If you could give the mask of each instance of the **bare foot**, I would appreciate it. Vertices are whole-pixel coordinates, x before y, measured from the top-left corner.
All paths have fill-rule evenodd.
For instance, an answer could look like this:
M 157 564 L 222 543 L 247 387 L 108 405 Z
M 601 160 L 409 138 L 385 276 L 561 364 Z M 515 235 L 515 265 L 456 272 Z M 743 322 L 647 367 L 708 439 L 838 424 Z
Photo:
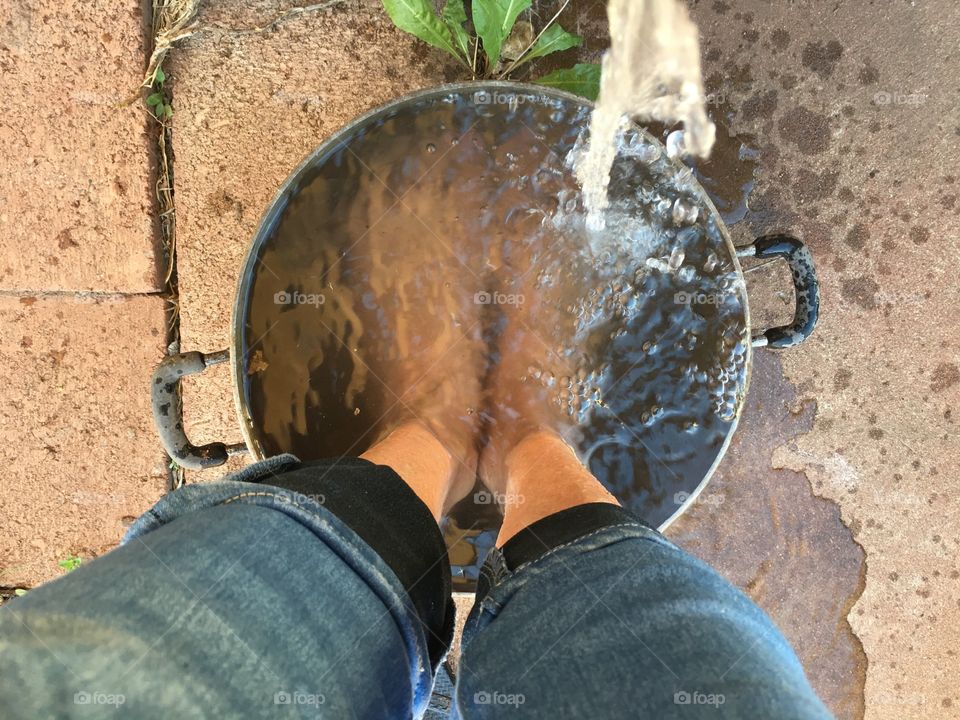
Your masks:
M 601 502 L 620 504 L 601 484 L 580 461 L 574 450 L 557 435 L 549 431 L 538 431 L 526 436 L 508 454 L 505 461 L 506 481 L 504 492 L 504 520 L 497 539 L 497 547 L 501 546 L 519 531 L 537 521 L 558 512 L 587 503 Z
M 424 443 L 422 453 L 439 452 L 426 446 L 437 444 L 453 463 L 448 477 L 432 473 L 444 486 L 442 512 L 470 491 L 476 479 L 482 381 L 485 365 L 480 306 L 475 300 L 475 289 L 480 283 L 472 266 L 478 261 L 463 249 L 459 237 L 448 238 L 451 248 L 438 241 L 427 227 L 416 233 L 411 232 L 411 212 L 426 210 L 401 203 L 375 226 L 376 239 L 371 241 L 371 262 L 391 268 L 389 273 L 372 273 L 375 282 L 362 319 L 363 337 L 376 361 L 376 372 L 384 387 L 385 413 L 375 428 L 377 443 L 387 442 L 391 452 L 399 450 L 402 456 L 408 449 L 407 439 L 417 438 Z M 426 442 L 428 433 L 436 443 Z
M 565 509 L 589 502 L 619 503 L 581 463 L 572 446 L 576 431 L 577 348 L 570 347 L 576 324 L 563 302 L 556 279 L 562 276 L 564 257 L 557 247 L 535 251 L 522 240 L 512 247 L 506 245 L 498 275 L 500 294 L 491 348 L 486 394 L 485 443 L 480 456 L 480 478 L 497 497 L 505 516 L 497 541 L 498 547 L 529 524 Z
M 493 295 L 498 301 L 491 310 L 489 368 L 485 394 L 485 443 L 481 456 L 481 478 L 494 493 L 505 491 L 507 476 L 506 459 L 509 452 L 528 435 L 540 431 L 548 431 L 569 440 L 575 427 L 566 402 L 575 362 L 558 349 L 559 340 L 572 335 L 573 321 L 549 285 L 541 280 L 555 272 L 559 258 L 533 255 L 529 248 L 518 245 L 505 251 L 504 262 L 498 272 L 499 292 Z
M 474 484 L 475 472 L 464 472 L 463 463 L 450 453 L 427 426 L 418 421 L 410 421 L 402 424 L 360 456 L 377 464 L 389 466 L 405 481 L 430 510 L 438 522 L 454 503 L 468 493 Z

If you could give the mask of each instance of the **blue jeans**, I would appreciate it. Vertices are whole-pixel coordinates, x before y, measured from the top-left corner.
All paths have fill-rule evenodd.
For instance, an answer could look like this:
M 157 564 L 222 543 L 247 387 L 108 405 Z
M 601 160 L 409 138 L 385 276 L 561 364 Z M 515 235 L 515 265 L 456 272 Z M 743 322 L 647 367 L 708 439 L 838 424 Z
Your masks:
M 136 522 L 120 548 L 0 608 L 0 706 L 5 717 L 263 718 L 402 718 L 423 716 L 453 627 L 446 550 L 429 512 L 393 471 L 358 460 L 302 465 L 282 455 L 215 483 L 188 486 L 168 495 Z M 793 651 L 766 615 L 728 582 L 623 510 L 609 505 L 575 508 L 534 524 L 488 557 L 463 639 L 452 716 L 464 718 L 829 718 L 809 684 Z

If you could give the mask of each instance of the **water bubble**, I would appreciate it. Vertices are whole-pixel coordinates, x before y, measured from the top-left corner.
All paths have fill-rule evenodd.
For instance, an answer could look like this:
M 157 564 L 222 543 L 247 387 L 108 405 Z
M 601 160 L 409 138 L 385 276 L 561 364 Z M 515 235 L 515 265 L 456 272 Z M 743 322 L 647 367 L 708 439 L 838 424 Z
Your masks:
M 654 209 L 658 217 L 665 219 L 671 216 L 673 204 L 671 200 L 667 198 L 661 198 L 657 201 Z
M 681 226 L 695 223 L 698 217 L 698 207 L 690 201 L 684 198 L 677 198 L 673 205 L 671 216 L 673 221 L 676 225 Z
M 732 401 L 728 401 L 722 404 L 719 414 L 720 418 L 725 421 L 732 421 L 736 415 L 736 406 Z
M 682 130 L 675 130 L 668 135 L 666 139 L 666 151 L 668 156 L 672 159 L 677 159 L 688 153 L 687 152 L 684 134 Z
M 668 262 L 669 269 L 673 271 L 677 270 L 682 264 L 685 258 L 685 254 L 680 246 L 675 246 L 671 252 Z
M 703 266 L 703 271 L 710 273 L 715 269 L 719 261 L 718 257 L 715 253 L 711 251 L 708 256 Z
M 660 258 L 648 258 L 645 262 L 647 267 L 657 270 L 662 273 L 668 273 L 670 269 L 669 265 Z

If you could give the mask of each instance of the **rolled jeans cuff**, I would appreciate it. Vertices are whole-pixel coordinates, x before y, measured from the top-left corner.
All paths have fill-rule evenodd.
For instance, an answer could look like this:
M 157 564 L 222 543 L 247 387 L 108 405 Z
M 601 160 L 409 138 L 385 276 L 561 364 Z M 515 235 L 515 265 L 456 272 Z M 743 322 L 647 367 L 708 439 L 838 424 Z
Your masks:
M 598 502 L 583 504 L 552 514 L 524 528 L 499 548 L 491 549 L 481 569 L 474 607 L 474 613 L 486 603 L 495 602 L 494 596 L 500 594 L 499 588 L 527 568 L 545 561 L 565 548 L 572 548 L 575 552 L 616 541 L 628 536 L 638 536 L 668 544 L 661 534 L 640 518 L 619 505 Z
M 323 542 L 342 550 L 357 573 L 378 590 L 405 633 L 412 625 L 418 630 L 423 626 L 430 667 L 436 668 L 452 642 L 455 613 L 452 601 L 449 560 L 443 537 L 429 510 L 394 470 L 353 457 L 302 463 L 293 455 L 284 454 L 253 464 L 217 482 L 186 486 L 164 497 L 131 526 L 122 542 L 127 542 L 191 512 L 218 505 L 239 502 L 262 505 L 284 513 L 306 526 Z M 399 590 L 403 611 L 396 609 L 396 595 Z M 381 572 L 387 568 L 400 584 L 388 582 L 390 574 Z M 409 645 L 416 645 L 411 635 Z

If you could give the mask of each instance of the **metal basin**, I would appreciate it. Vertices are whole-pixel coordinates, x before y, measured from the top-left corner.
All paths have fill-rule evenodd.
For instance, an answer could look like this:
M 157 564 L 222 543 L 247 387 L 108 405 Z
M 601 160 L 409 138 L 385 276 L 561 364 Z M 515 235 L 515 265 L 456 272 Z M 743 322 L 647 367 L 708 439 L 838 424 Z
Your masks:
M 450 85 L 416 93 L 365 114 L 320 145 L 288 178 L 265 213 L 245 259 L 236 295 L 230 351 L 207 354 L 189 352 L 163 360 L 152 385 L 155 418 L 168 453 L 185 468 L 208 468 L 223 464 L 231 453 L 248 452 L 256 459 L 291 451 L 302 459 L 361 454 L 374 438 L 390 396 L 376 381 L 388 332 L 376 333 L 376 293 L 410 257 L 424 257 L 421 282 L 448 282 L 448 277 L 430 275 L 429 263 L 453 257 L 476 277 L 480 294 L 504 288 L 482 286 L 484 270 L 525 227 L 517 218 L 574 218 L 580 199 L 567 158 L 589 121 L 591 104 L 580 97 L 534 85 L 487 82 Z M 636 127 L 611 172 L 610 196 L 622 215 L 668 229 L 600 253 L 562 252 L 553 259 L 576 335 L 564 339 L 591 367 L 592 400 L 577 406 L 578 449 L 594 473 L 624 503 L 656 527 L 665 528 L 697 498 L 730 443 L 746 393 L 753 347 L 786 348 L 807 338 L 816 322 L 820 297 L 809 251 L 798 241 L 785 235 L 763 236 L 747 247 L 735 248 L 715 207 L 686 167 L 668 158 L 658 140 Z M 242 443 L 193 446 L 184 434 L 178 400 L 178 380 L 213 363 L 231 361 Z M 792 271 L 798 301 L 793 324 L 785 327 L 753 332 L 739 257 L 784 257 Z M 476 492 L 452 511 L 445 528 L 460 589 L 469 589 L 499 524 L 499 514 L 488 493 Z M 574 223 L 561 234 L 583 245 Z

